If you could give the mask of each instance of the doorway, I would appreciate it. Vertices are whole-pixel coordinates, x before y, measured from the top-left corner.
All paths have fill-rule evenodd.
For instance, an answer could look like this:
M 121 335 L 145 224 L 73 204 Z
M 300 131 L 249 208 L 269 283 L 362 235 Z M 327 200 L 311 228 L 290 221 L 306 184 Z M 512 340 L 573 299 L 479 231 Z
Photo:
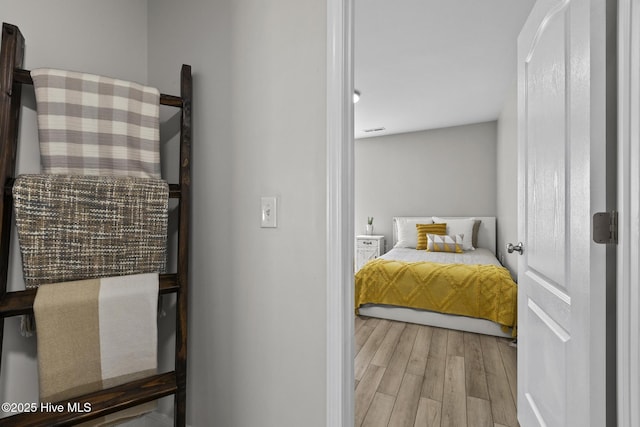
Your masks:
M 344 101 L 353 90 L 351 82 L 352 64 L 350 55 L 352 46 L 353 3 L 329 0 L 329 26 L 330 51 L 328 98 L 343 100 L 335 103 L 341 105 L 340 109 L 332 108 L 329 101 L 329 166 L 341 180 L 339 185 L 329 186 L 329 200 L 343 200 L 343 209 L 337 211 L 329 209 L 330 234 L 329 248 L 341 247 L 340 251 L 350 260 L 353 255 L 352 238 L 355 228 L 351 209 L 343 196 L 353 193 L 353 183 L 349 173 L 353 158 L 349 125 L 350 105 Z M 332 287 L 330 281 L 328 312 L 330 321 L 328 331 L 328 410 L 327 425 L 351 425 L 353 418 L 352 396 L 353 378 L 351 337 L 353 332 L 353 325 L 350 320 L 353 295 L 340 293 L 352 287 L 351 265 L 342 258 L 341 262 L 329 263 L 329 277 L 339 277 Z M 618 300 L 624 307 L 618 314 L 618 327 L 629 340 L 617 345 L 620 349 L 618 378 L 623 378 L 618 384 L 620 425 L 631 425 L 638 420 L 638 411 L 629 403 L 637 401 L 629 397 L 638 396 L 638 387 L 635 380 L 629 381 L 629 372 L 637 372 L 637 359 L 638 337 L 629 332 L 637 329 L 629 325 L 638 323 L 638 318 L 632 314 L 638 306 L 638 293 L 632 290 L 632 283 L 638 283 L 638 272 L 629 261 L 629 254 L 637 254 L 640 241 L 638 226 L 633 220 L 633 213 L 621 208 L 621 247 L 618 267 L 625 273 L 619 276 L 620 290 Z M 619 15 L 626 17 L 620 30 L 623 56 L 619 60 L 622 65 L 620 92 L 625 95 L 620 98 L 621 111 L 633 112 L 638 89 L 636 74 L 628 70 L 638 68 L 638 60 L 632 61 L 629 46 L 638 45 L 638 31 L 630 31 L 640 23 L 638 4 L 632 1 L 621 1 Z M 622 120 L 627 127 L 621 138 L 620 157 L 622 159 L 619 177 L 623 199 L 620 206 L 634 206 L 638 204 L 638 194 L 630 189 L 637 187 L 640 156 L 636 147 L 638 138 L 631 143 L 636 119 Z M 338 62 L 340 72 L 331 74 Z M 338 302 L 333 306 L 331 300 Z
M 502 170 L 517 164 L 515 145 L 517 138 L 515 122 L 516 98 L 516 38 L 533 2 L 509 2 L 488 2 L 450 2 L 438 3 L 410 2 L 388 9 L 389 5 L 373 1 L 355 5 L 355 89 L 360 92 L 360 100 L 355 106 L 355 221 L 355 234 L 365 234 L 365 219 L 373 217 L 374 234 L 384 237 L 387 252 L 392 246 L 392 216 L 448 215 L 453 216 L 498 216 L 497 206 L 500 201 L 502 217 L 513 216 L 513 222 L 498 221 L 500 242 L 517 241 L 517 189 L 512 176 Z M 505 263 L 515 264 L 516 255 L 507 255 L 501 242 L 496 254 Z M 442 395 L 425 391 L 423 396 L 433 403 L 443 403 Z M 359 350 L 365 331 L 356 323 L 358 338 L 355 350 Z M 498 174 L 506 195 L 498 201 Z M 478 393 L 481 405 L 490 405 L 487 394 Z M 356 363 L 355 381 L 362 380 L 362 368 Z M 389 386 L 379 393 L 387 396 L 399 391 Z M 508 426 L 515 417 L 515 413 L 498 421 Z M 357 420 L 366 418 L 356 399 Z M 510 126 L 497 124 L 503 110 L 506 122 L 511 119 Z M 498 159 L 498 132 L 501 139 L 501 155 Z M 412 335 L 411 327 L 397 336 Z M 448 175 L 448 169 L 457 168 L 457 174 Z M 393 336 L 389 334 L 382 338 L 394 342 Z M 387 379 L 380 378 L 381 385 L 388 384 Z M 505 374 L 503 385 L 509 387 Z M 475 349 L 472 338 L 469 348 Z M 511 406 L 516 398 L 511 395 Z

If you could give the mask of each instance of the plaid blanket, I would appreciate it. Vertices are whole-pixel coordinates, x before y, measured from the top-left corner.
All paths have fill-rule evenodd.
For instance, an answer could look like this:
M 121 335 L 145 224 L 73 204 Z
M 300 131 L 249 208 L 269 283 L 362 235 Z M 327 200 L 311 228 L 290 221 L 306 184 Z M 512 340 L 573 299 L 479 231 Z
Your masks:
M 69 175 L 122 175 L 151 178 L 160 178 L 159 134 L 159 90 L 139 84 L 90 74 L 51 69 L 37 69 L 31 71 L 36 97 L 42 169 L 42 173 Z

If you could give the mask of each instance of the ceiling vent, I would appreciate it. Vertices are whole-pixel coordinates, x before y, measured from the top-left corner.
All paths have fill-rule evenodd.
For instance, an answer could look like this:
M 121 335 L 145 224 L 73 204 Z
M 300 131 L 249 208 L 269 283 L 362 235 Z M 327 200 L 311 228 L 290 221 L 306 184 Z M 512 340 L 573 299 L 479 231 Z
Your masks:
M 378 128 L 364 129 L 363 132 L 368 133 L 374 132 L 378 132 L 386 130 L 386 128 L 382 127 L 380 127 Z

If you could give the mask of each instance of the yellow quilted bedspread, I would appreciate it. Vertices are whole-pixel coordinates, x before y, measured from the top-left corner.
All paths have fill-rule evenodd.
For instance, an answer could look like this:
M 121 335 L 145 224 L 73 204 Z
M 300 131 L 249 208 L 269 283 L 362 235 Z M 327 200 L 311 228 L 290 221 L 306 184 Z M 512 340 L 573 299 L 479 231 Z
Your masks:
M 377 259 L 367 263 L 355 275 L 355 301 L 356 315 L 360 306 L 367 303 L 382 304 L 423 309 L 451 314 L 462 315 L 490 320 L 509 328 L 513 328 L 514 336 L 517 319 L 517 287 L 506 268 L 493 265 L 444 264 L 429 262 L 406 262 L 393 260 Z

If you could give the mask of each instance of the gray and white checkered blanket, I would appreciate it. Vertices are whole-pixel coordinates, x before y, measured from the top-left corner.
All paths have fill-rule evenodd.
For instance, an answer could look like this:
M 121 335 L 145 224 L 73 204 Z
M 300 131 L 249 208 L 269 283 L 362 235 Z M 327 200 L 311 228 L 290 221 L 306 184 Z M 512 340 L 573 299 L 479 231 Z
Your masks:
M 76 175 L 122 175 L 146 178 L 160 178 L 159 133 L 159 90 L 136 83 L 90 74 L 51 69 L 37 69 L 31 71 L 36 97 L 42 169 L 42 173 L 49 174 Z

